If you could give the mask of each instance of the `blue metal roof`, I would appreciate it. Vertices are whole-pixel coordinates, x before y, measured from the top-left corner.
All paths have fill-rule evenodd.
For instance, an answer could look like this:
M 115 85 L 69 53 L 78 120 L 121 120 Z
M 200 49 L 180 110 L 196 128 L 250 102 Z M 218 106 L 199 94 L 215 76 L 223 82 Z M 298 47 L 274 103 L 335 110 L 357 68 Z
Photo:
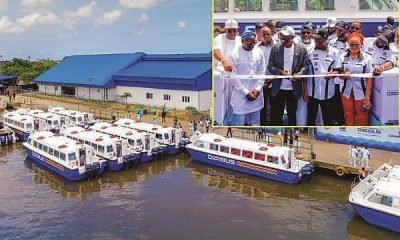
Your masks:
M 111 54 L 85 55 L 78 55 L 70 56 L 33 80 L 35 83 L 56 84 L 60 85 L 81 86 L 95 86 L 105 88 L 112 87 L 113 83 L 111 80 L 111 76 L 115 73 L 126 68 L 142 57 L 144 53 L 139 53 Z
M 205 54 L 145 54 L 140 61 L 125 69 L 118 72 L 113 75 L 114 84 L 121 86 L 147 87 L 163 89 L 190 90 L 211 90 L 211 53 Z
M 0 74 L 0 81 L 5 80 L 13 80 L 19 78 L 17 76 L 11 75 L 4 75 Z

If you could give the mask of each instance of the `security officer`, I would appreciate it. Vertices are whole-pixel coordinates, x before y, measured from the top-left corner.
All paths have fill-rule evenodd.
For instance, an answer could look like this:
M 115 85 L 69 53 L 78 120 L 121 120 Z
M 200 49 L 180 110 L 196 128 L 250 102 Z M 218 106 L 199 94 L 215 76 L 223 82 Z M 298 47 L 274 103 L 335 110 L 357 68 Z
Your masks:
M 378 38 L 381 34 L 382 36 L 383 31 L 383 27 L 382 26 L 378 26 L 376 29 L 374 34 L 375 38 Z
M 327 42 L 329 43 L 332 39 L 337 37 L 336 34 L 336 29 L 335 24 L 337 23 L 337 19 L 334 17 L 329 17 L 327 19 L 325 27 L 328 31 L 328 35 Z
M 234 87 L 230 101 L 233 111 L 233 125 L 240 126 L 244 126 L 245 120 L 247 117 L 249 125 L 260 125 L 260 110 L 264 107 L 263 93 L 264 79 L 233 79 L 233 85 Z M 230 62 L 232 63 L 232 73 L 235 74 L 246 75 L 248 74 L 253 75 L 261 75 L 266 73 L 266 65 L 263 53 L 259 47 L 255 47 L 256 41 L 256 34 L 249 30 L 247 30 L 241 34 L 242 42 L 242 46 L 234 50 L 230 58 Z
M 325 126 L 333 126 L 333 109 L 332 102 L 335 92 L 335 80 L 328 76 L 326 77 L 314 77 L 307 79 L 306 89 L 304 87 L 304 99 L 308 104 L 307 126 L 316 126 L 316 119 L 319 106 L 321 106 L 323 121 Z M 316 47 L 309 53 L 310 67 L 311 74 L 323 74 L 338 73 L 341 68 L 341 63 L 339 57 L 339 53 L 337 49 L 332 47 L 327 44 L 328 31 L 323 28 L 319 28 L 316 33 L 312 35 L 315 41 Z
M 308 53 L 309 53 L 314 49 L 315 45 L 314 41 L 311 36 L 313 35 L 315 30 L 313 25 L 312 22 L 308 21 L 302 25 L 300 32 L 300 36 L 297 36 L 294 40 L 294 42 L 306 48 Z
M 373 46 L 367 49 L 366 53 L 370 55 L 372 57 L 372 61 L 373 71 L 374 75 L 378 75 L 382 74 L 382 72 L 390 69 L 394 67 L 396 63 L 396 57 L 389 46 L 389 41 L 386 35 L 381 35 L 377 37 L 377 38 L 374 42 Z
M 337 30 L 336 35 L 337 33 L 337 37 L 331 40 L 329 43 L 330 46 L 335 48 L 339 51 L 339 55 L 343 54 L 348 48 L 347 38 L 349 34 L 350 25 L 346 22 L 342 21 L 338 21 L 335 26 Z M 333 101 L 333 109 L 335 109 L 334 114 L 334 120 L 336 124 L 340 126 L 345 124 L 345 122 L 343 108 L 341 100 L 340 89 L 340 84 L 342 80 L 336 77 L 335 80 L 335 93 Z

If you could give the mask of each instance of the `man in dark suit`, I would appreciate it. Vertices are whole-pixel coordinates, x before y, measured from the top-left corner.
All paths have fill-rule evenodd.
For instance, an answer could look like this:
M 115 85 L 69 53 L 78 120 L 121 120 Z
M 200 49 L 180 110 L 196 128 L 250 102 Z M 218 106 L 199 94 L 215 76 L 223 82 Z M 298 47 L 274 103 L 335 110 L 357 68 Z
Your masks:
M 270 55 L 268 67 L 269 72 L 274 75 L 278 75 L 291 76 L 283 79 L 274 79 L 272 82 L 271 97 L 272 95 L 271 104 L 271 125 L 276 126 L 283 126 L 283 116 L 285 104 L 287 109 L 288 119 L 288 126 L 295 126 L 296 122 L 297 100 L 302 96 L 303 86 L 303 79 L 295 77 L 297 75 L 307 74 L 308 68 L 308 56 L 306 48 L 294 43 L 293 40 L 295 36 L 295 32 L 293 28 L 289 26 L 284 26 L 279 35 L 281 43 L 273 46 Z

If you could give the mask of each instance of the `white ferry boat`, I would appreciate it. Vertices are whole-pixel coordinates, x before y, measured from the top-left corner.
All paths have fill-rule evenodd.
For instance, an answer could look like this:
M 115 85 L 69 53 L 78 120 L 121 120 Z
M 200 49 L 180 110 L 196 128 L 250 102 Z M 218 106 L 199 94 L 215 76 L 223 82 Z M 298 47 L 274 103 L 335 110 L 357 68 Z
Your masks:
M 242 140 L 233 138 L 226 138 L 214 133 L 201 133 L 196 131 L 190 140 L 192 142 L 185 147 L 190 154 L 192 159 L 209 164 L 242 172 L 286 183 L 293 184 L 297 183 L 309 177 L 314 170 L 314 166 L 309 162 L 301 160 L 295 158 L 293 149 L 286 147 L 275 146 L 272 144 L 267 144 Z
M 137 152 L 130 148 L 127 141 L 122 139 L 114 138 L 111 137 L 106 134 L 104 134 L 97 132 L 92 129 L 85 129 L 76 125 L 75 127 L 69 127 L 62 129 L 61 134 L 76 141 L 79 141 L 93 147 L 95 152 L 97 156 L 107 161 L 107 169 L 113 171 L 117 171 L 122 169 L 122 168 L 138 164 L 140 157 L 140 152 Z
M 399 233 L 400 233 L 400 165 L 392 166 L 385 163 L 370 175 L 368 176 L 359 183 L 353 187 L 349 195 L 349 201 L 354 210 L 366 221 L 371 224 Z
M 5 145 L 13 143 L 16 141 L 15 134 L 9 127 L 5 126 L 3 122 L 0 122 L 0 145 Z
M 93 147 L 53 133 L 48 131 L 44 131 L 42 132 L 37 132 L 28 137 L 27 142 L 23 143 L 28 157 L 37 163 L 66 178 L 72 181 L 80 180 L 100 175 L 104 171 L 106 164 L 104 160 L 100 160 L 94 153 Z
M 122 118 L 115 122 L 114 124 L 131 129 L 139 130 L 147 132 L 154 135 L 155 139 L 161 146 L 164 145 L 166 146 L 166 154 L 175 154 L 179 151 L 180 147 L 181 136 L 177 133 L 177 129 L 171 127 L 156 125 L 148 123 L 140 122 L 136 122 L 131 119 L 126 119 Z
M 365 37 L 373 37 L 377 26 L 384 26 L 387 16 L 393 16 L 398 23 L 398 1 L 394 0 L 378 0 L 374 1 L 364 0 L 323 0 L 319 1 L 309 0 L 295 0 L 287 1 L 265 0 L 246 0 L 242 1 L 230 0 L 214 0 L 214 35 L 225 31 L 223 23 L 228 19 L 234 19 L 238 21 L 240 26 L 240 33 L 246 29 L 250 29 L 254 30 L 256 23 L 271 20 L 284 20 L 296 30 L 300 30 L 301 26 L 307 21 L 311 21 L 317 27 L 323 27 L 326 23 L 327 17 L 335 17 L 339 21 L 341 20 L 349 22 L 358 21 L 362 22 L 362 32 Z
M 3 115 L 4 124 L 8 127 L 14 132 L 17 139 L 21 141 L 26 142 L 30 134 L 34 132 L 33 126 L 34 120 L 32 116 L 27 115 L 18 113 L 19 112 L 8 112 L 6 111 Z
M 66 117 L 66 120 L 68 120 L 70 124 L 84 127 L 85 126 L 92 126 L 96 121 L 91 113 L 82 112 L 74 110 L 69 110 L 62 107 L 50 106 L 48 108 L 48 112 L 50 112 L 62 116 Z
M 65 125 L 69 125 L 68 124 L 66 119 L 67 118 L 50 112 L 44 112 L 43 110 L 39 109 L 18 109 L 17 112 L 20 112 L 33 117 L 34 119 L 34 123 L 33 127 L 35 131 L 44 131 L 42 130 L 50 131 L 55 133 L 59 133 L 60 132 L 60 128 Z
M 162 150 L 159 148 L 159 144 L 156 144 L 153 135 L 145 132 L 127 128 L 105 122 L 100 122 L 94 124 L 91 128 L 97 132 L 109 135 L 109 136 L 118 137 L 127 141 L 131 148 L 138 152 L 141 152 L 140 161 L 143 162 L 147 162 L 153 159 L 153 157 L 158 157 Z

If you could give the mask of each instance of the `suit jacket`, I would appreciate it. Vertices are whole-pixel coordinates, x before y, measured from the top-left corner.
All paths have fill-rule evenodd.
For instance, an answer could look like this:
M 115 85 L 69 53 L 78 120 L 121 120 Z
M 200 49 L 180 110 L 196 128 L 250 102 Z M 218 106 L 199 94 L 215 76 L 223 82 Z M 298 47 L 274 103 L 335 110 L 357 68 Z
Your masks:
M 292 73 L 303 74 L 307 74 L 309 62 L 308 58 L 308 54 L 306 48 L 294 43 L 294 52 L 292 68 Z M 284 70 L 284 46 L 281 44 L 277 44 L 272 47 L 269 60 L 268 67 L 269 72 L 274 75 L 281 75 L 281 71 Z M 294 96 L 297 100 L 302 96 L 303 88 L 303 83 L 304 79 L 298 79 L 297 81 L 293 81 L 292 84 Z M 274 98 L 278 94 L 283 79 L 273 79 L 272 84 L 271 94 Z

